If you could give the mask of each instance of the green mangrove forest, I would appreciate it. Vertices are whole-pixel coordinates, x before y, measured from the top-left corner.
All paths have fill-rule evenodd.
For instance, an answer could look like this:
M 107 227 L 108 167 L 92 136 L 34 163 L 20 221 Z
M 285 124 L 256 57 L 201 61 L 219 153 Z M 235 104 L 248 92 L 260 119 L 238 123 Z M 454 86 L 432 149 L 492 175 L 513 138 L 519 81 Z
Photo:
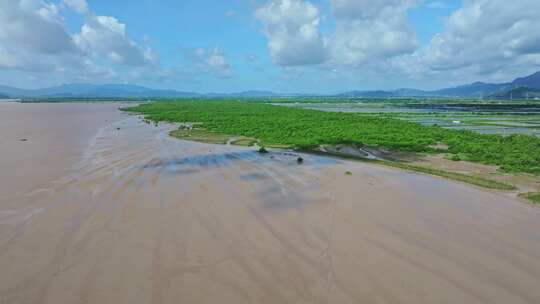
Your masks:
M 146 119 L 154 122 L 197 123 L 197 127 L 213 132 L 255 138 L 265 145 L 282 145 L 304 149 L 310 149 L 325 144 L 353 144 L 361 146 L 378 147 L 402 152 L 447 153 L 455 160 L 464 160 L 486 164 L 500 166 L 501 170 L 508 172 L 522 172 L 540 175 L 540 138 L 528 135 L 513 135 L 507 136 L 482 134 L 471 131 L 446 129 L 436 126 L 422 126 L 421 124 L 387 117 L 380 117 L 358 113 L 327 112 L 245 101 L 211 100 L 198 99 L 147 103 L 123 109 L 127 111 L 143 115 Z M 449 147 L 443 151 L 438 150 L 442 143 Z

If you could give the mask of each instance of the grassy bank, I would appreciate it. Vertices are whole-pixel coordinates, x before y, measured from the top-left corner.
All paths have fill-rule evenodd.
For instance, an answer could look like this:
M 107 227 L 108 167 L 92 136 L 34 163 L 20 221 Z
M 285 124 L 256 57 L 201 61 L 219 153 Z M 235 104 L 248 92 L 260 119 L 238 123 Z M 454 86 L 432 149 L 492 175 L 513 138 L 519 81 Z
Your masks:
M 170 135 L 176 138 L 194 141 L 212 144 L 226 144 L 231 136 L 224 134 L 215 132 L 211 132 L 206 130 L 200 129 L 194 129 L 190 130 L 184 129 L 179 129 L 170 132 Z
M 524 198 L 528 200 L 534 204 L 540 204 L 540 192 L 529 192 L 531 193 L 526 193 L 520 194 L 520 197 Z
M 212 144 L 225 144 L 229 143 L 233 145 L 244 146 L 252 146 L 256 144 L 258 140 L 251 138 L 234 136 L 216 132 L 209 131 L 205 129 L 199 129 L 196 128 L 192 129 L 180 129 L 169 132 L 171 136 L 180 139 Z
M 540 175 L 540 138 L 523 135 L 504 136 L 479 134 L 472 131 L 450 130 L 435 126 L 430 127 L 393 118 L 368 116 L 355 113 L 341 113 L 275 106 L 267 104 L 236 101 L 191 100 L 173 102 L 159 102 L 139 105 L 124 110 L 144 115 L 146 119 L 154 121 L 164 121 L 180 123 L 189 122 L 201 123 L 201 127 L 210 132 L 255 138 L 267 146 L 279 145 L 303 148 L 312 148 L 324 144 L 354 144 L 358 146 L 383 147 L 394 151 L 440 153 L 433 146 L 440 143 L 447 145 L 449 150 L 444 153 L 458 154 L 468 161 L 500 166 L 502 170 L 509 172 L 525 172 Z

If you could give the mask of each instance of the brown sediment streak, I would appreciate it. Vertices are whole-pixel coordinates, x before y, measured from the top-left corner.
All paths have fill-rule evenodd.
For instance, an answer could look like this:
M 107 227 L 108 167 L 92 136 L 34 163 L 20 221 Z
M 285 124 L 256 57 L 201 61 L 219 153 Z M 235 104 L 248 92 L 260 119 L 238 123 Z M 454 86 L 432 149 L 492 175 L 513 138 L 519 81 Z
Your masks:
M 299 165 L 293 152 L 275 150 L 266 155 L 259 154 L 251 148 L 202 144 L 174 139 L 167 135 L 173 125 L 151 126 L 120 112 L 117 105 L 79 104 L 0 104 L 0 117 L 9 126 L 1 129 L 0 184 L 0 303 L 310 303 L 540 303 L 540 209 L 519 202 L 510 197 L 439 179 L 367 164 L 303 154 L 304 163 Z

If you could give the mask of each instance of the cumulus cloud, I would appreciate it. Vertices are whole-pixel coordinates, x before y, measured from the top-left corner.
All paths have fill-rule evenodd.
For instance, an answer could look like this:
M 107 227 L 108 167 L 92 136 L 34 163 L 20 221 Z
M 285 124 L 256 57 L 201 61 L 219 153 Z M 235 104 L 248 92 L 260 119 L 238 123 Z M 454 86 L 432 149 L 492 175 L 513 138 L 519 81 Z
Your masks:
M 44 0 L 0 0 L 0 69 L 5 70 L 29 73 L 54 73 L 54 77 L 59 79 L 63 77 L 69 81 L 83 79 L 88 80 L 93 78 L 104 79 L 116 76 L 113 65 L 105 67 L 95 63 L 109 60 L 117 65 L 140 66 L 147 65 L 157 60 L 157 56 L 151 48 L 141 46 L 128 38 L 125 25 L 113 17 L 95 16 L 90 10 L 85 0 L 64 0 L 59 4 Z M 62 5 L 68 6 L 79 13 L 84 14 L 85 22 L 79 33 L 71 33 L 66 26 L 62 14 Z
M 208 73 L 218 78 L 229 78 L 233 76 L 234 72 L 233 68 L 224 52 L 219 48 L 215 47 L 210 49 L 198 48 L 192 52 L 189 56 L 199 70 L 205 73 Z
M 536 68 L 540 65 L 540 32 L 536 29 L 540 28 L 540 5 L 537 0 L 515 0 L 510 4 L 505 0 L 468 0 L 463 2 L 463 7 L 454 12 L 446 22 L 444 31 L 436 35 L 427 46 L 418 51 L 414 55 L 399 59 L 405 69 L 414 74 L 432 74 L 452 72 L 456 75 L 472 75 L 476 78 L 480 75 L 496 75 L 504 70 L 517 74 L 528 71 L 531 67 Z
M 330 0 L 333 12 L 338 19 L 347 18 L 351 19 L 364 18 L 375 18 L 381 15 L 387 10 L 394 10 L 397 8 L 410 6 L 417 1 L 411 0 L 381 0 L 377 1 L 367 0 Z
M 77 51 L 71 36 L 67 31 L 58 14 L 58 8 L 53 4 L 43 3 L 37 0 L 27 0 L 25 1 L 0 1 L 0 45 L 4 50 L 4 52 L 24 52 L 42 54 L 54 54 L 72 52 Z
M 105 56 L 115 63 L 133 66 L 141 66 L 146 64 L 154 58 L 152 50 L 144 49 L 131 40 L 126 35 L 126 28 L 125 24 L 119 22 L 116 18 L 107 16 L 90 16 L 82 27 L 81 32 L 75 36 L 75 42 L 81 49 L 93 54 Z
M 24 0 L 20 1 L 0 1 L 0 70 L 20 71 L 28 73 L 56 72 L 61 74 L 69 73 L 67 66 L 72 70 L 83 68 L 81 57 L 83 53 L 77 47 L 71 35 L 64 25 L 57 6 L 53 4 L 39 0 Z M 84 74 L 80 72 L 76 74 Z
M 324 40 L 319 30 L 320 18 L 320 13 L 317 7 L 316 7 L 308 1 L 298 0 L 271 0 L 256 10 L 255 15 L 262 23 L 264 33 L 268 39 L 268 46 L 271 56 L 275 63 L 282 66 L 291 66 L 317 64 L 324 62 L 327 58 L 327 52 Z
M 384 0 L 380 1 L 356 0 L 330 0 L 336 30 L 324 36 L 320 33 L 321 12 L 311 2 L 302 0 L 271 0 L 255 11 L 255 16 L 262 22 L 264 34 L 268 37 L 268 47 L 271 55 L 275 62 L 282 66 L 296 66 L 326 63 L 337 65 L 359 66 L 369 61 L 385 59 L 414 51 L 418 46 L 416 35 L 408 23 L 407 16 L 407 11 L 416 4 L 417 0 Z
M 417 2 L 412 0 L 387 0 L 374 2 L 366 0 L 331 0 L 332 10 L 336 20 L 336 29 L 331 43 L 332 51 L 332 61 L 336 63 L 355 66 L 363 64 L 369 61 L 385 59 L 408 53 L 412 53 L 418 46 L 416 35 L 408 22 L 407 11 Z
M 336 68 L 341 71 L 358 68 L 375 73 L 386 74 L 399 74 L 414 78 L 428 78 L 438 74 L 457 79 L 468 76 L 468 80 L 474 79 L 501 80 L 537 70 L 540 65 L 540 31 L 540 3 L 536 0 L 514 0 L 511 4 L 505 0 L 464 0 L 461 6 L 445 20 L 444 31 L 434 36 L 428 44 L 422 47 L 417 40 L 416 34 L 408 19 L 409 10 L 421 5 L 425 8 L 449 8 L 448 1 L 396 0 L 329 0 L 332 18 L 324 17 L 316 6 L 308 0 L 268 0 L 255 11 L 255 17 L 262 22 L 263 32 L 268 39 L 268 47 L 274 62 L 285 67 L 318 65 L 330 70 Z M 322 34 L 320 29 L 322 20 L 326 20 L 333 26 Z

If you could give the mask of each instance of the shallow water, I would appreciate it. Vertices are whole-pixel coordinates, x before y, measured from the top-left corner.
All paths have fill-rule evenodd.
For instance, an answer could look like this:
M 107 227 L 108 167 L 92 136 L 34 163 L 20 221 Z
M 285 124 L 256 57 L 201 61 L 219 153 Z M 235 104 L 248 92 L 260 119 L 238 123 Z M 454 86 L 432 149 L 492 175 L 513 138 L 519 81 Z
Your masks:
M 142 123 L 137 117 L 120 114 L 114 106 L 90 105 L 78 108 L 71 105 L 40 105 L 39 116 L 34 116 L 36 105 L 23 105 L 18 116 L 36 120 L 31 124 L 3 125 L 2 135 L 18 132 L 14 139 L 41 122 L 50 121 L 55 124 L 41 124 L 40 153 L 25 157 L 24 166 L 42 165 L 50 170 L 50 179 L 14 189 L 3 188 L 0 206 L 0 303 L 411 303 L 540 303 L 540 209 L 519 202 L 507 195 L 488 192 L 449 181 L 356 162 L 306 155 L 302 166 L 296 163 L 297 154 L 280 151 L 262 155 L 249 148 L 200 144 L 169 138 L 169 125 L 152 126 Z M 0 169 L 0 181 L 19 185 L 33 180 L 31 170 L 15 175 Z M 4 166 L 26 152 L 27 147 L 18 142 L 14 153 L 1 155 Z M 52 140 L 64 128 L 76 136 L 61 136 L 61 141 Z M 74 123 L 83 112 L 90 116 L 89 123 Z M 66 154 L 58 162 L 56 154 L 59 144 Z M 0 107 L 0 120 L 8 119 Z

